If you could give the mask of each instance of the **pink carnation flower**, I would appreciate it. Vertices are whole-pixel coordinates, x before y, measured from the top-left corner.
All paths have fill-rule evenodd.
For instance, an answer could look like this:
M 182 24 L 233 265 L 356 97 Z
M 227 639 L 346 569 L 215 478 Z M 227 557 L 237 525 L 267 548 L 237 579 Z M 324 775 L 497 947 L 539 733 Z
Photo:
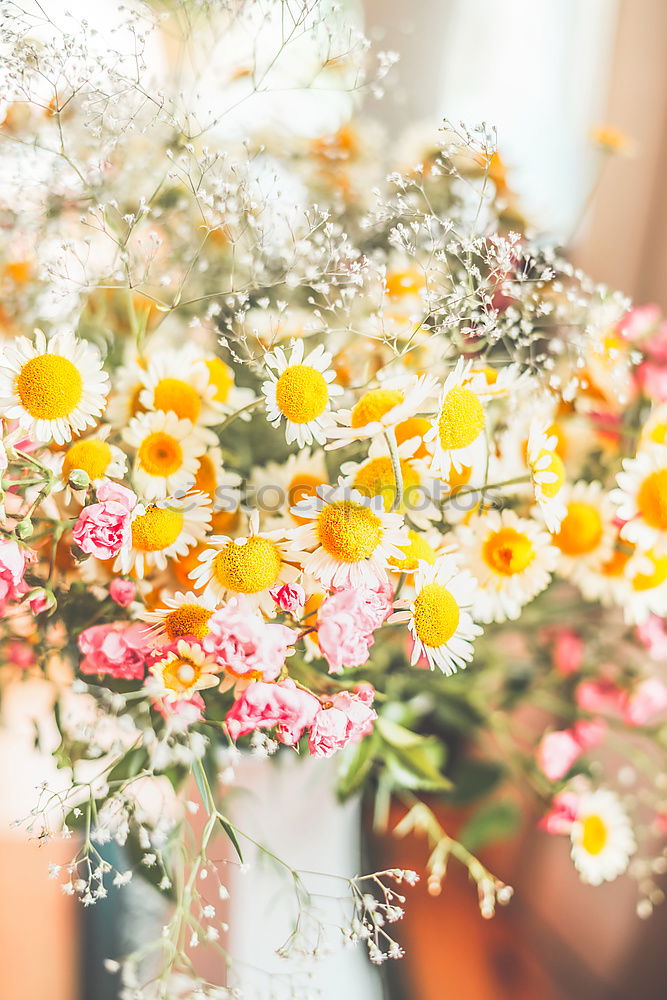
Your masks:
M 250 683 L 232 706 L 226 717 L 227 726 L 231 737 L 235 740 L 241 736 L 258 729 L 269 729 L 277 726 L 277 738 L 287 746 L 296 746 L 305 729 L 310 727 L 321 709 L 320 702 L 312 694 L 297 687 L 293 680 L 287 679 L 278 683 L 269 683 L 258 681 Z
M 651 658 L 655 660 L 667 660 L 667 632 L 665 629 L 664 619 L 656 615 L 652 614 L 644 622 L 637 626 L 636 631 L 637 638 L 646 648 Z
M 246 602 L 232 598 L 226 606 L 214 612 L 208 624 L 210 630 L 203 642 L 204 648 L 228 671 L 238 677 L 250 676 L 269 681 L 278 677 L 284 665 L 289 647 L 296 641 L 298 634 L 295 630 L 277 623 L 266 623 L 260 613 L 248 606 Z
M 143 679 L 145 672 L 147 658 L 151 650 L 149 644 L 145 625 L 138 623 L 117 622 L 113 623 L 91 626 L 80 634 L 78 641 L 79 648 L 84 658 L 79 666 L 83 674 L 108 674 L 118 679 L 128 680 Z
M 174 729 L 185 730 L 191 725 L 202 719 L 205 703 L 201 695 L 196 691 L 190 698 L 173 700 L 161 699 L 153 701 L 153 707 Z
M 622 713 L 626 703 L 627 695 L 612 680 L 600 679 L 593 681 L 583 681 L 577 687 L 574 698 L 581 709 L 592 714 L 602 713 L 607 715 L 618 716 Z
M 137 501 L 136 495 L 131 490 L 105 479 L 97 489 L 98 502 L 84 507 L 73 529 L 73 540 L 83 552 L 92 555 L 101 560 L 107 560 L 115 556 L 131 538 L 130 515 Z
M 17 542 L 11 539 L 0 540 L 0 613 L 4 613 L 7 604 L 21 600 L 27 592 L 28 588 L 24 581 L 24 576 L 26 568 L 26 554 L 24 549 L 19 546 Z
M 371 647 L 374 641 L 373 633 L 387 617 L 391 610 L 390 591 L 361 587 L 353 589 L 341 589 L 325 600 L 319 608 L 317 633 L 320 648 L 328 663 L 330 673 L 338 673 L 345 667 L 359 667 L 368 660 Z
M 635 374 L 635 378 L 638 385 L 647 397 L 655 401 L 662 402 L 667 400 L 667 365 L 648 360 L 641 363 L 637 368 Z
M 333 698 L 331 707 L 319 711 L 312 725 L 309 738 L 309 751 L 313 757 L 329 757 L 349 743 L 356 743 L 372 731 L 374 721 L 378 715 L 371 707 L 375 692 L 371 685 L 361 685 L 352 692 L 345 691 L 337 693 Z
M 296 616 L 300 615 L 303 609 L 306 600 L 304 588 L 298 584 L 283 584 L 270 589 L 269 593 L 276 604 L 281 610 Z
M 568 772 L 584 751 L 600 744 L 606 732 L 606 724 L 601 720 L 582 720 L 576 722 L 571 729 L 546 733 L 541 739 L 536 756 L 538 766 L 544 775 L 551 781 L 558 781 Z
M 580 669 L 583 660 L 584 650 L 584 643 L 580 636 L 569 628 L 559 628 L 554 635 L 552 654 L 554 666 L 558 672 L 565 676 L 575 673 Z
M 117 577 L 112 580 L 109 586 L 109 594 L 112 600 L 121 607 L 125 608 L 129 606 L 135 598 L 136 592 L 136 586 L 132 581 Z
M 629 697 L 623 711 L 623 719 L 628 725 L 639 726 L 648 725 L 667 710 L 667 688 L 663 682 L 657 678 L 648 678 L 641 682 Z
M 551 810 L 539 821 L 540 828 L 551 834 L 569 834 L 578 812 L 579 798 L 575 793 L 564 791 L 553 797 Z
M 618 332 L 626 339 L 632 341 L 642 340 L 658 326 L 661 315 L 660 307 L 655 304 L 647 304 L 632 308 L 624 315 L 618 325 Z

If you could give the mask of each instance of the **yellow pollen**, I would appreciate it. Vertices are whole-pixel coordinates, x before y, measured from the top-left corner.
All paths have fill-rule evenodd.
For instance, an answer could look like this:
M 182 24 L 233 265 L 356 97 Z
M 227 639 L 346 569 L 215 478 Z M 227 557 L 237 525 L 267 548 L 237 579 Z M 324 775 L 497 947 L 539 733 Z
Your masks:
M 327 553 L 342 562 L 351 563 L 361 561 L 371 557 L 382 540 L 382 524 L 380 519 L 373 511 L 361 504 L 351 501 L 344 500 L 327 504 L 320 513 L 317 522 L 317 530 L 319 541 Z
M 661 530 L 667 530 L 667 469 L 661 469 L 649 474 L 640 485 L 637 498 L 637 505 L 644 519 L 651 527 Z
M 112 459 L 112 453 L 111 448 L 107 442 L 94 439 L 75 442 L 67 451 L 64 457 L 62 472 L 63 480 L 67 480 L 74 469 L 84 470 L 93 481 L 103 477 Z
M 455 450 L 467 447 L 475 441 L 483 430 L 485 425 L 485 416 L 483 407 L 477 395 L 470 389 L 463 387 L 454 387 L 445 396 L 438 419 L 438 426 L 440 442 L 444 450 Z
M 297 424 L 307 423 L 319 417 L 325 411 L 329 398 L 328 384 L 321 372 L 310 366 L 297 364 L 289 367 L 280 375 L 276 385 L 276 399 L 278 407 L 287 419 Z
M 562 461 L 556 452 L 554 452 L 542 448 L 533 464 L 533 475 L 536 476 L 542 472 L 549 472 L 557 477 L 554 481 L 539 483 L 540 492 L 545 496 L 550 499 L 554 498 L 564 485 L 565 479 L 565 469 Z M 549 457 L 549 464 L 537 471 L 536 464 L 545 457 Z
M 183 457 L 181 445 L 175 438 L 163 432 L 155 432 L 148 435 L 139 446 L 137 456 L 141 468 L 149 475 L 160 477 L 166 477 L 176 472 L 181 468 Z
M 663 423 L 657 423 L 652 427 L 648 433 L 648 439 L 652 442 L 659 444 L 665 444 L 667 441 L 667 424 Z
M 417 459 L 426 457 L 428 452 L 423 440 L 425 435 L 431 427 L 430 421 L 424 417 L 410 417 L 396 425 L 395 431 L 397 443 L 399 446 L 404 442 L 411 439 L 419 438 L 420 442 L 412 456 Z
M 423 536 L 414 530 L 410 529 L 408 533 L 409 541 L 408 545 L 400 547 L 405 556 L 401 559 L 390 559 L 390 565 L 400 572 L 413 572 L 417 570 L 419 561 L 425 561 L 430 565 L 434 564 L 436 557 L 436 553 L 433 548 Z
M 195 661 L 188 657 L 178 657 L 164 664 L 162 671 L 162 679 L 165 687 L 178 694 L 184 693 L 192 688 L 201 675 L 201 668 Z
M 199 466 L 196 473 L 193 490 L 200 491 L 211 497 L 214 496 L 217 486 L 217 472 L 215 464 L 208 455 L 202 455 L 199 460 Z
M 385 510 L 389 511 L 395 499 L 396 493 L 396 484 L 391 459 L 387 456 L 381 456 L 365 462 L 357 471 L 354 480 L 354 487 L 363 495 L 369 497 L 382 496 Z M 407 461 L 400 461 L 403 483 L 403 495 L 409 499 L 411 494 L 420 483 L 419 475 Z
M 607 843 L 607 828 L 602 818 L 596 815 L 591 815 L 584 818 L 582 825 L 582 830 L 581 845 L 586 852 L 592 855 L 599 855 Z
M 426 280 L 423 274 L 415 268 L 410 268 L 403 271 L 398 271 L 386 274 L 386 290 L 388 295 L 392 298 L 399 298 L 410 295 L 415 295 L 422 291 L 426 285 Z
M 214 397 L 215 401 L 223 403 L 227 401 L 230 391 L 234 384 L 233 375 L 230 368 L 219 358 L 212 358 L 205 361 L 209 374 L 209 381 L 216 389 Z
M 351 414 L 351 426 L 356 429 L 379 420 L 394 407 L 403 402 L 404 394 L 398 390 L 382 389 L 373 389 L 362 395 L 353 408 Z
M 652 564 L 652 570 L 648 573 L 639 573 L 634 576 L 632 580 L 632 586 L 635 591 L 644 591 L 653 589 L 664 583 L 667 578 L 667 556 L 656 556 L 653 551 L 644 553 L 644 556 L 649 559 Z
M 181 419 L 187 419 L 194 423 L 198 418 L 201 408 L 201 402 L 198 394 L 193 387 L 186 382 L 175 378 L 163 378 L 156 385 L 154 391 L 154 409 L 166 412 L 173 412 Z
M 553 539 L 558 548 L 567 556 L 578 556 L 587 554 L 595 550 L 600 543 L 603 533 L 603 525 L 600 513 L 594 506 L 588 503 L 577 501 L 573 501 L 567 505 L 567 513 L 561 524 L 560 529 Z
M 610 558 L 602 566 L 600 571 L 604 576 L 611 577 L 617 577 L 622 575 L 628 562 L 632 555 L 632 551 L 625 551 L 621 549 L 615 549 Z
M 281 568 L 281 557 L 278 547 L 269 539 L 259 536 L 251 536 L 241 546 L 232 540 L 214 556 L 212 567 L 214 576 L 218 583 L 226 589 L 239 593 L 252 594 L 259 593 L 276 584 Z
M 191 636 L 199 640 L 203 639 L 209 632 L 208 623 L 213 611 L 195 604 L 185 604 L 165 615 L 163 621 L 165 632 L 171 641 L 184 636 Z
M 453 596 L 447 588 L 437 583 L 431 583 L 424 586 L 416 597 L 413 614 L 415 633 L 422 643 L 431 648 L 437 648 L 447 643 L 455 633 L 460 619 L 460 610 Z
M 156 552 L 168 548 L 176 541 L 183 527 L 183 514 L 181 510 L 150 505 L 143 515 L 139 515 L 132 521 L 132 544 L 135 549 L 147 552 Z
M 22 367 L 15 380 L 15 387 L 24 408 L 33 418 L 51 420 L 68 417 L 77 408 L 83 396 L 83 380 L 76 366 L 67 358 L 54 354 L 44 354 L 31 359 Z
M 483 556 L 488 565 L 499 574 L 506 576 L 512 576 L 522 572 L 529 566 L 535 557 L 535 552 L 532 544 L 527 535 L 512 528 L 506 527 L 491 534 L 484 544 L 483 551 Z

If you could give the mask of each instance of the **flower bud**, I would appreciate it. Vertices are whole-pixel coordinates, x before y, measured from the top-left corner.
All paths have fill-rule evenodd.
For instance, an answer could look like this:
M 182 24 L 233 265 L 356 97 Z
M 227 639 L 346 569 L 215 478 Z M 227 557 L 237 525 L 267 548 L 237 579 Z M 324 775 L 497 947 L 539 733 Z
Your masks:
M 34 528 L 30 518 L 26 517 L 15 526 L 15 535 L 21 540 L 26 540 L 32 536 Z
M 90 484 L 90 478 L 87 472 L 81 469 L 74 468 L 70 473 L 68 480 L 68 485 L 74 490 L 83 490 L 88 488 Z
M 26 598 L 29 604 L 32 613 L 36 615 L 44 612 L 53 610 L 57 605 L 57 600 L 52 591 L 42 587 L 36 587 L 29 591 Z

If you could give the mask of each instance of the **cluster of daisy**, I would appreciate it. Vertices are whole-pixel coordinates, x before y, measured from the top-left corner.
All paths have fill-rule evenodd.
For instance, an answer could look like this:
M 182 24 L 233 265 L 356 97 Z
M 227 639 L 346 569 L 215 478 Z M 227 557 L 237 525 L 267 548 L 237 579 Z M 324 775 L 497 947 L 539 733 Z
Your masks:
M 8 46 L 8 105 L 0 132 L 26 172 L 25 197 L 5 206 L 12 237 L 3 253 L 0 364 L 2 515 L 0 602 L 7 674 L 38 672 L 53 680 L 59 703 L 78 690 L 98 706 L 94 724 L 81 722 L 73 739 L 60 719 L 63 765 L 95 760 L 184 786 L 188 776 L 216 772 L 221 747 L 301 748 L 318 758 L 340 753 L 348 795 L 360 787 L 448 793 L 446 753 L 453 732 L 507 740 L 514 707 L 524 701 L 550 713 L 531 747 L 509 745 L 541 802 L 562 814 L 578 870 L 590 883 L 613 878 L 626 869 L 638 843 L 624 807 L 587 759 L 613 726 L 662 746 L 667 690 L 659 672 L 667 649 L 667 492 L 666 329 L 655 309 L 631 309 L 623 297 L 595 285 L 554 252 L 532 243 L 489 129 L 414 132 L 384 161 L 374 131 L 350 117 L 313 141 L 267 132 L 228 136 L 217 118 L 185 113 L 183 87 L 161 97 L 152 119 L 143 99 L 133 127 L 110 114 L 124 88 L 139 96 L 115 55 L 86 76 L 87 47 L 49 45 L 26 61 L 27 34 L 18 30 Z M 486 915 L 509 890 L 443 831 L 434 842 L 473 871 Z M 119 809 L 124 837 L 131 835 L 136 812 L 102 780 L 91 793 L 88 816 Z M 62 96 L 66 60 L 75 59 L 80 87 Z M 202 797 L 211 817 L 233 834 L 207 785 Z M 617 663 L 602 658 L 601 636 L 617 635 Z M 654 772 L 653 818 L 667 812 Z M 384 933 L 364 897 L 377 949 Z M 37 242 L 51 247 L 48 265 L 37 268 Z M 100 715 L 113 722 L 111 743 L 100 739 Z M 90 155 L 91 136 L 106 156 L 102 165 Z M 227 82 L 254 77 L 240 64 Z

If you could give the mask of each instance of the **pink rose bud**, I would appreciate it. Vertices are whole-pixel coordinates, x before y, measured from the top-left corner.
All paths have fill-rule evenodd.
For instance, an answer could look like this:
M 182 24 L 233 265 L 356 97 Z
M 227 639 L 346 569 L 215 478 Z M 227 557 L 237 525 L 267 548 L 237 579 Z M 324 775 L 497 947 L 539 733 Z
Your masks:
M 303 587 L 298 584 L 284 584 L 270 589 L 269 592 L 276 605 L 284 612 L 297 616 L 301 614 L 305 603 L 306 597 Z
M 89 505 L 83 508 L 74 527 L 72 535 L 73 540 L 82 551 L 101 560 L 108 560 L 115 556 L 131 538 L 130 519 L 130 511 L 124 502 L 109 500 Z
M 109 586 L 109 594 L 112 600 L 121 607 L 125 608 L 129 606 L 135 598 L 136 592 L 136 586 L 132 581 L 117 577 L 112 580 Z

